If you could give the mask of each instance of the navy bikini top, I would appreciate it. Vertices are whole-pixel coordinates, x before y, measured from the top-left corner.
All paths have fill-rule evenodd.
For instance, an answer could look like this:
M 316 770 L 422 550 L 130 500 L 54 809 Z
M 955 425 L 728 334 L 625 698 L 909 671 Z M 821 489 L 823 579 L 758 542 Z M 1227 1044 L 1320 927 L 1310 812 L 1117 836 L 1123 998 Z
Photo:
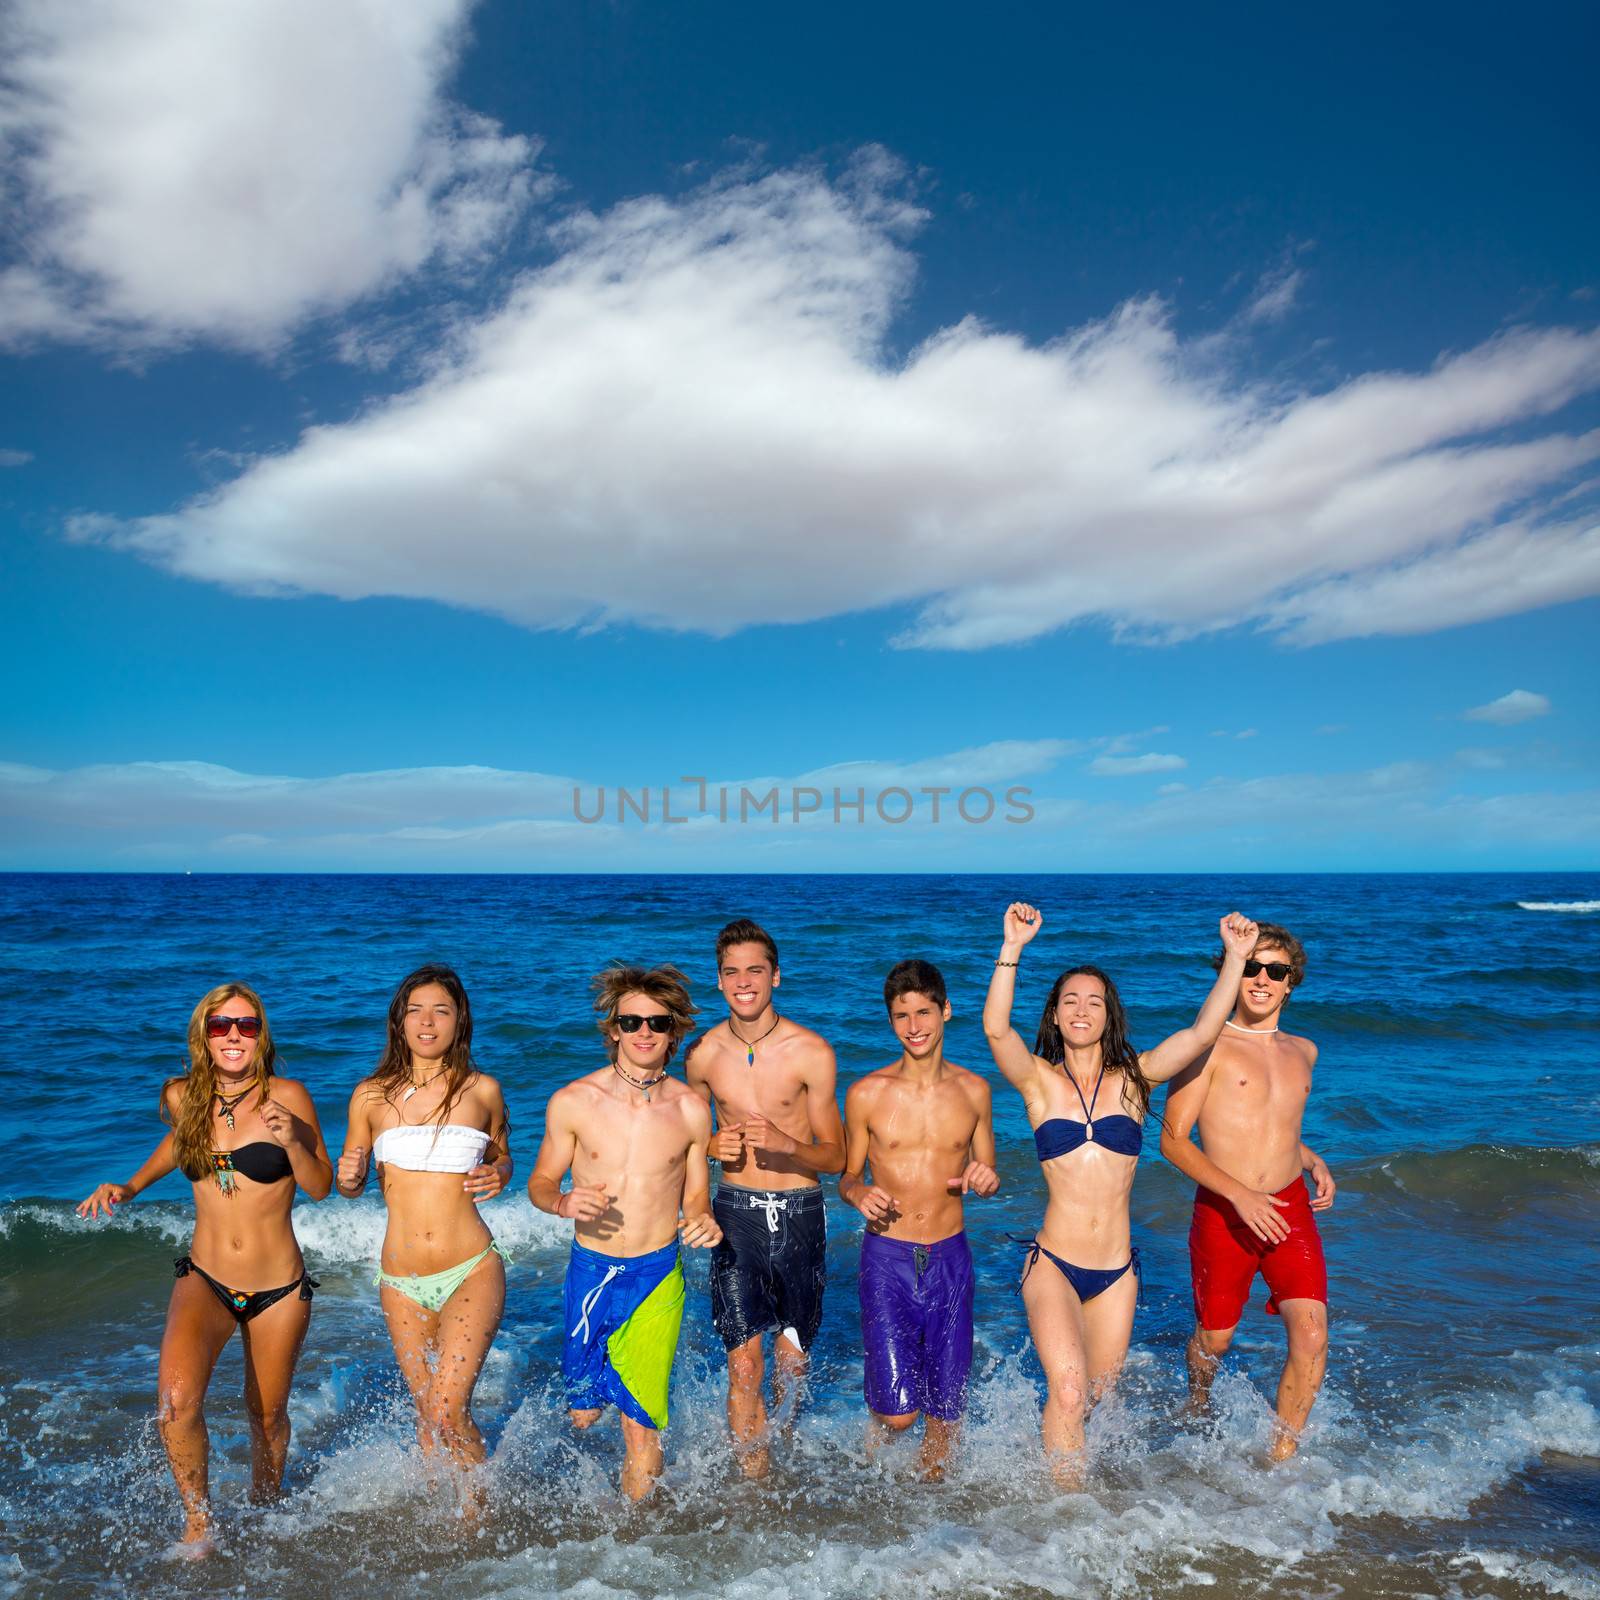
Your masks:
M 230 1170 L 261 1184 L 270 1184 L 293 1176 L 293 1169 L 286 1151 L 274 1142 L 263 1140 L 250 1143 L 226 1152 L 215 1152 L 215 1156 L 227 1156 Z M 186 1171 L 185 1176 L 196 1182 L 207 1173 L 203 1170 L 198 1174 Z
M 1137 1158 L 1142 1150 L 1143 1130 L 1139 1121 L 1120 1112 L 1097 1120 L 1092 1113 L 1106 1068 L 1102 1067 L 1092 1097 L 1085 1103 L 1080 1087 L 1067 1072 L 1086 1115 L 1083 1122 L 1065 1118 L 1052 1118 L 1040 1124 L 1034 1131 L 1037 1157 L 1042 1162 L 1073 1152 L 1088 1142 L 1098 1144 L 1114 1152 Z

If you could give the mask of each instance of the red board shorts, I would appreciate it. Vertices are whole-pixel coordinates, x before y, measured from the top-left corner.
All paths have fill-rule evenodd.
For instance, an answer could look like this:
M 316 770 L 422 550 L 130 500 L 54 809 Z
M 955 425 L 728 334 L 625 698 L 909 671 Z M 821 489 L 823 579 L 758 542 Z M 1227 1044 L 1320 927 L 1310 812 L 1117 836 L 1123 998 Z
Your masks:
M 1236 1326 L 1248 1301 L 1254 1277 L 1259 1270 L 1270 1290 L 1266 1311 L 1277 1315 L 1281 1300 L 1310 1299 L 1327 1304 L 1327 1276 L 1322 1244 L 1305 1182 L 1298 1178 L 1274 1197 L 1289 1203 L 1279 1212 L 1290 1228 L 1287 1238 L 1275 1245 L 1264 1242 L 1243 1223 L 1231 1203 L 1204 1186 L 1197 1188 L 1189 1240 L 1196 1321 L 1204 1329 L 1223 1330 Z

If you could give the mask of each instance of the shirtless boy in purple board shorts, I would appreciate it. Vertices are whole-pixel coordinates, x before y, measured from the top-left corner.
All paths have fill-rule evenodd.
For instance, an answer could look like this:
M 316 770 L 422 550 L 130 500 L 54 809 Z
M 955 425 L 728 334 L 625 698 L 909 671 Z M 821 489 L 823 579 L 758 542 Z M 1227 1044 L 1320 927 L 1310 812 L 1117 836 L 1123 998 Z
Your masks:
M 865 1397 L 873 1418 L 868 1448 L 926 1418 L 920 1464 L 925 1478 L 940 1479 L 966 1404 L 967 1380 L 972 1358 L 974 1282 L 970 1249 L 962 1226 L 965 1194 L 989 1196 L 998 1191 L 990 1091 L 985 1079 L 945 1060 L 941 1045 L 950 1010 L 943 978 L 932 964 L 914 959 L 895 966 L 884 985 L 890 1021 L 902 1045 L 902 1057 L 853 1084 L 846 1098 L 846 1156 L 840 1194 L 866 1217 L 859 1281 L 865 1361 Z

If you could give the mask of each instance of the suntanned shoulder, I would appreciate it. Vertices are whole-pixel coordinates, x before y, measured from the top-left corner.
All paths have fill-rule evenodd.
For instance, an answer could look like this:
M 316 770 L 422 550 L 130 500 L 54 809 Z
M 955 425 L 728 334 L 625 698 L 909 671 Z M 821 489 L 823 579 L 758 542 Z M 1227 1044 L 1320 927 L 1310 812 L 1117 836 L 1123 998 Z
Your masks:
M 981 1074 L 947 1061 L 944 1066 L 980 1108 L 992 1101 L 992 1089 L 987 1079 Z
M 307 1110 L 314 1109 L 311 1094 L 302 1081 L 288 1078 L 274 1076 L 272 1080 L 272 1096 L 282 1100 L 287 1104 L 292 1102 Z

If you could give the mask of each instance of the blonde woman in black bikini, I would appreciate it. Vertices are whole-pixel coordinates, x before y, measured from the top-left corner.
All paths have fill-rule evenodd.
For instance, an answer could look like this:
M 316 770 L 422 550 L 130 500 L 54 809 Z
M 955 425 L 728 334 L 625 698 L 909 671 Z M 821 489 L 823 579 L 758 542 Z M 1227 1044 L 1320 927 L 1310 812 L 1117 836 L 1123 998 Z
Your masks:
M 418 1435 L 425 1453 L 441 1447 L 462 1466 L 482 1462 L 486 1448 L 470 1411 L 473 1392 L 502 1314 L 506 1287 L 502 1255 L 476 1207 L 501 1192 L 511 1176 L 508 1117 L 499 1084 L 475 1068 L 471 1055 L 472 1018 L 464 987 L 451 968 L 430 964 L 406 977 L 389 1006 L 387 1047 L 375 1073 L 358 1084 L 351 1101 L 345 1147 L 338 1164 L 339 1193 L 354 1198 L 365 1186 L 369 1164 L 376 1164 L 389 1217 L 378 1277 L 380 1298 L 400 1367 L 419 1410 Z
M 209 1499 L 208 1438 L 202 1405 L 217 1358 L 236 1329 L 242 1337 L 252 1458 L 252 1499 L 268 1501 L 280 1493 L 290 1435 L 286 1399 L 309 1319 L 312 1287 L 290 1220 L 296 1187 L 317 1201 L 329 1194 L 333 1173 L 311 1098 L 301 1083 L 274 1075 L 275 1050 L 259 996 L 243 984 L 227 984 L 208 992 L 193 1012 L 188 1029 L 189 1071 L 163 1085 L 160 1112 L 173 1127 L 136 1174 L 125 1183 L 102 1183 L 78 1208 L 79 1216 L 112 1215 L 116 1206 L 178 1169 L 193 1183 L 195 1226 L 189 1253 L 178 1260 L 159 1363 L 157 1424 L 186 1513 L 183 1541 L 201 1551 L 208 1543 L 212 1520 Z

